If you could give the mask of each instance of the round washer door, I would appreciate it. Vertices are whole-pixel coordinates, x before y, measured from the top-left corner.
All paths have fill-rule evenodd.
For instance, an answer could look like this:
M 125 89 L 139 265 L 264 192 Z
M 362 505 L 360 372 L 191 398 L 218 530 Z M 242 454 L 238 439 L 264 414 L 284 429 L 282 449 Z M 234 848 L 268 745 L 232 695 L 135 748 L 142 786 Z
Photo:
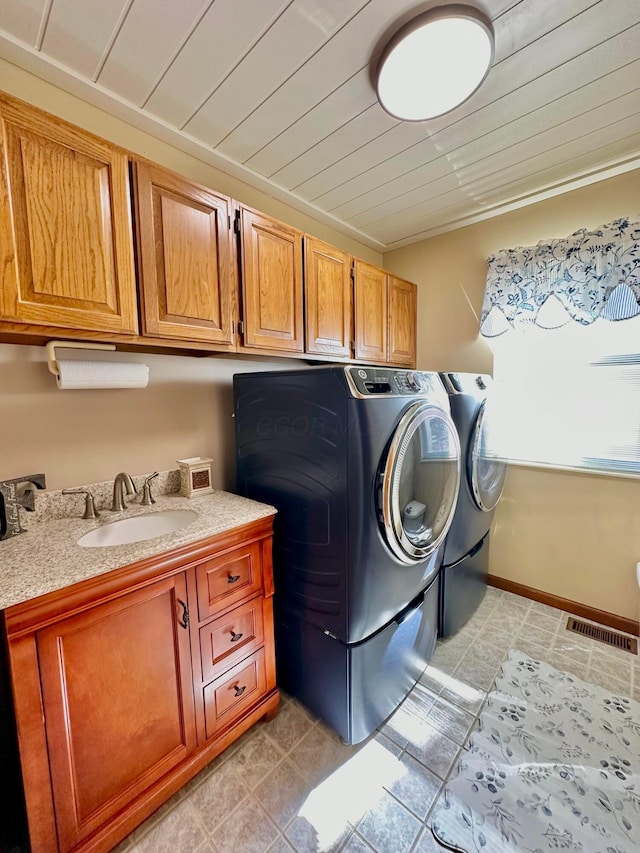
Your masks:
M 490 436 L 490 419 L 487 414 L 486 401 L 483 401 L 476 420 L 472 440 L 469 445 L 467 464 L 467 470 L 472 493 L 477 507 L 484 512 L 489 512 L 493 510 L 499 501 L 503 491 L 507 472 L 507 462 L 492 455 Z
M 386 458 L 380 474 L 380 512 L 383 534 L 392 552 L 405 564 L 414 564 L 423 560 L 436 549 L 446 535 L 452 521 L 458 495 L 460 472 L 460 448 L 456 428 L 448 413 L 439 407 L 422 402 L 411 405 L 403 415 L 393 435 Z

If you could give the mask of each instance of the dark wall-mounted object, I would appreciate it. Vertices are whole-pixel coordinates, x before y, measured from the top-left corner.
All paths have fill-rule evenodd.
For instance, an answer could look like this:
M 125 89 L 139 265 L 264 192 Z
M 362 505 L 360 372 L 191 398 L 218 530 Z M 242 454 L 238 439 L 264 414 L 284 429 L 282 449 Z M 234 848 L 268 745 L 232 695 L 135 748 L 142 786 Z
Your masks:
M 19 510 L 19 505 L 30 511 L 34 510 L 33 495 L 28 493 L 22 498 L 18 497 L 18 485 L 27 482 L 33 483 L 37 488 L 46 489 L 46 483 L 45 474 L 41 473 L 18 477 L 10 480 L 0 481 L 0 540 L 5 540 L 25 531 L 20 527 Z

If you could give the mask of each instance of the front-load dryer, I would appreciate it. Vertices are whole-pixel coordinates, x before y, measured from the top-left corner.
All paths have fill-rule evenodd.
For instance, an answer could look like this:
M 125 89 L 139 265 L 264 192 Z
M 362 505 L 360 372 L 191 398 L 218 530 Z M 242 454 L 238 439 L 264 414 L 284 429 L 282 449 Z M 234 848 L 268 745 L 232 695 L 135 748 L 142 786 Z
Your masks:
M 339 366 L 235 375 L 234 380 L 237 483 L 239 493 L 276 506 L 273 556 L 276 593 L 276 655 L 280 685 L 305 703 L 350 742 L 362 740 L 397 706 L 425 667 L 432 652 L 437 630 L 438 577 L 444 540 L 453 516 L 459 485 L 460 454 L 456 428 L 450 416 L 448 396 L 437 374 L 378 367 Z
M 464 373 L 442 373 L 441 377 L 450 398 L 451 414 L 459 434 L 462 460 L 461 481 L 454 517 L 445 541 L 441 581 L 440 636 L 447 637 L 457 633 L 473 614 L 481 602 L 486 590 L 488 567 L 489 535 L 495 508 L 502 494 L 507 472 L 507 463 L 496 455 L 491 440 L 491 411 L 487 404 L 492 380 L 490 376 Z

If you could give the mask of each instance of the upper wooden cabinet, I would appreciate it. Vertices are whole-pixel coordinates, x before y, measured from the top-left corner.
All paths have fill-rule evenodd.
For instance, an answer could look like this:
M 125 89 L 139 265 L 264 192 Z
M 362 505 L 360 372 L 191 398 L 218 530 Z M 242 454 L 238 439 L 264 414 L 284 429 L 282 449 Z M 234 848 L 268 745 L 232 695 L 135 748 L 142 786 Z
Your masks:
M 127 152 L 41 111 L 4 96 L 0 100 L 0 301 L 0 321 L 110 333 L 137 333 L 137 311 Z
M 259 348 L 289 352 L 304 352 L 302 232 L 245 207 L 240 207 L 240 227 L 244 345 L 249 348 Z
M 413 367 L 416 362 L 416 326 L 417 306 L 416 285 L 388 274 L 389 328 L 388 362 L 392 364 Z
M 305 274 L 305 293 L 306 313 L 305 320 L 306 342 L 306 352 L 350 358 L 351 319 L 351 279 L 350 275 L 351 257 L 346 253 L 330 245 L 310 237 L 305 237 L 304 246 Z
M 354 263 L 354 358 L 363 361 L 384 363 L 387 359 L 388 311 L 387 290 L 387 276 L 384 271 L 357 259 Z
M 139 264 L 142 329 L 144 334 L 167 338 L 233 345 L 232 315 L 233 301 L 230 261 L 230 200 L 164 169 L 146 162 L 135 162 L 134 177 L 136 208 L 136 230 Z
M 122 149 L 16 99 L 0 95 L 0 340 L 12 342 L 16 337 L 39 343 L 52 337 L 121 342 L 150 347 L 297 356 L 308 354 L 310 358 L 414 366 L 416 351 L 416 287 L 326 243 Z M 130 184 L 130 165 L 133 178 L 133 201 Z

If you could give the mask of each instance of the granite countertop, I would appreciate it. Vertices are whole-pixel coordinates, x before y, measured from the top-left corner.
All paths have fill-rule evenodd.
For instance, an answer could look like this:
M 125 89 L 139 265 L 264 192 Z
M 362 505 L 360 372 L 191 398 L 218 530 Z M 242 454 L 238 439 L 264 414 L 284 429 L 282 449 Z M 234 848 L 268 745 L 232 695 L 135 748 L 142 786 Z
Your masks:
M 190 543 L 198 541 L 275 514 L 273 507 L 223 491 L 186 499 L 178 494 L 158 495 L 154 506 L 144 507 L 135 503 L 119 514 L 102 509 L 98 520 L 85 520 L 81 518 L 53 518 L 34 521 L 24 533 L 0 542 L 0 610 L 8 607 Z M 187 509 L 197 511 L 198 517 L 182 529 L 136 543 L 99 547 L 80 547 L 77 540 L 94 528 L 125 518 L 167 509 Z

